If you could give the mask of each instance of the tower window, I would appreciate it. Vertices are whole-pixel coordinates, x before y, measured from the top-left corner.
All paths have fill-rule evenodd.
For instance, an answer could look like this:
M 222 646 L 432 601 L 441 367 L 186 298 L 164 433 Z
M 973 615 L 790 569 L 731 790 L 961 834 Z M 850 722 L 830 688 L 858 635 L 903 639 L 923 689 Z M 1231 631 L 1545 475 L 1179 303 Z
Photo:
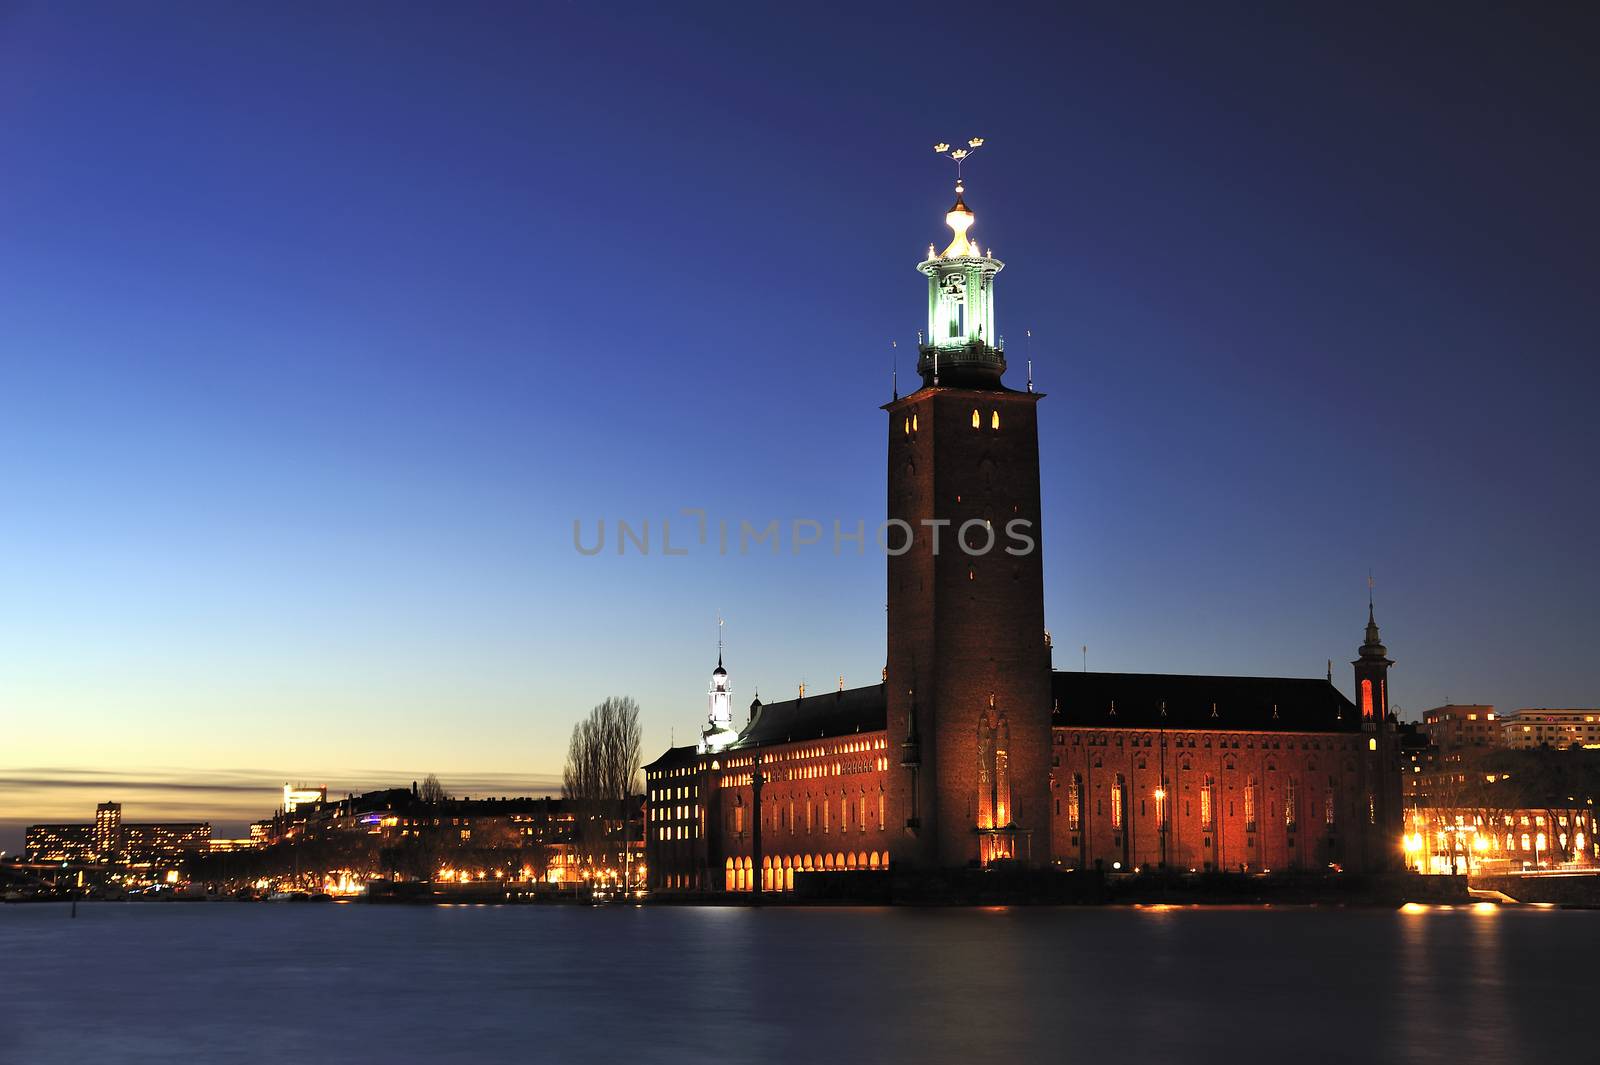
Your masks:
M 998 411 L 996 410 L 991 412 L 991 429 L 996 430 L 1000 429 L 1000 421 Z
M 977 429 L 981 429 L 981 416 L 978 409 L 973 409 L 971 419 L 972 428 Z
M 1374 717 L 1372 682 L 1368 679 L 1361 682 L 1361 693 L 1362 715 L 1365 719 Z

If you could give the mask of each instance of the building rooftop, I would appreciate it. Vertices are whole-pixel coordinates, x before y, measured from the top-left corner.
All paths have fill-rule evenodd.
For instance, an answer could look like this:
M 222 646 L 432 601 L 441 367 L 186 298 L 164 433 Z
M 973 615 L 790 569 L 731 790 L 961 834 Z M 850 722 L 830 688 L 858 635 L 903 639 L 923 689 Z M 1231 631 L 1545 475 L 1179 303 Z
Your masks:
M 1270 731 L 1360 731 L 1361 719 L 1357 707 L 1326 679 L 1080 672 L 1065 671 L 1053 673 L 1054 723 L 1058 726 L 1265 730 Z
M 1326 679 L 1084 672 L 1053 673 L 1054 725 L 1062 727 L 1222 729 L 1274 731 L 1358 732 L 1362 726 L 1358 708 Z M 752 719 L 728 751 L 879 731 L 886 727 L 887 697 L 884 683 L 776 702 L 752 704 Z M 644 768 L 657 769 L 691 763 L 696 755 L 694 746 L 672 747 Z
M 886 727 L 887 701 L 885 685 L 881 683 L 859 688 L 830 691 L 782 702 L 752 704 L 752 719 L 730 750 L 882 730 Z

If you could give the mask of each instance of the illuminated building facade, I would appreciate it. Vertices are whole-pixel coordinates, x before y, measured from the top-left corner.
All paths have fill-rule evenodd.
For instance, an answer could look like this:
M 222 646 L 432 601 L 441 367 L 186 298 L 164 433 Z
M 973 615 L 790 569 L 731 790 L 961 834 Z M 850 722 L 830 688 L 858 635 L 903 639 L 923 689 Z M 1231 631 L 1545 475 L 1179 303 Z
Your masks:
M 53 862 L 89 863 L 97 861 L 93 824 L 72 824 L 41 824 L 26 826 L 24 842 L 24 855 L 27 861 L 38 862 L 44 861 Z
M 123 821 L 120 803 L 110 802 L 98 805 L 94 822 L 81 824 L 45 824 L 30 826 L 25 831 L 25 856 L 32 861 L 64 861 L 78 863 L 141 865 L 208 850 L 210 845 L 211 825 L 206 822 L 131 823 Z
M 97 806 L 93 831 L 95 850 L 104 860 L 111 860 L 122 850 L 123 844 L 121 805 L 115 802 L 105 802 Z
M 1466 752 L 1505 746 L 1504 723 L 1492 705 L 1463 705 L 1449 704 L 1424 711 L 1419 728 L 1445 759 L 1460 761 L 1459 756 Z
M 1531 708 L 1518 710 L 1501 721 L 1505 745 L 1514 749 L 1528 749 L 1547 745 L 1556 748 L 1583 747 L 1600 749 L 1600 709 L 1560 709 Z
M 1324 680 L 1052 673 L 1043 606 L 1037 394 L 1005 386 L 1005 344 L 996 331 L 993 290 L 1003 263 L 968 237 L 975 218 L 959 185 L 946 221 L 954 239 L 916 266 L 928 280 L 928 329 L 918 354 L 919 387 L 882 408 L 888 413 L 887 656 L 882 684 L 751 706 L 749 724 L 735 735 L 714 702 L 701 744 L 672 748 L 646 767 L 648 880 L 655 891 L 788 891 L 805 872 L 967 868 L 999 862 L 1113 870 L 1147 866 L 1193 869 L 1398 868 L 1402 819 L 1397 728 L 1388 704 L 1389 661 L 1372 612 L 1355 667 L 1356 704 Z M 720 656 L 711 691 L 730 691 Z
M 1461 805 L 1411 808 L 1406 819 L 1404 845 L 1408 866 L 1419 872 L 1443 875 L 1481 875 L 1542 870 L 1591 871 L 1600 865 L 1600 845 L 1593 806 L 1579 804 L 1554 804 L 1537 808 Z
M 327 789 L 326 785 L 315 788 L 293 787 L 285 782 L 283 789 L 282 813 L 293 814 L 301 806 L 327 803 Z
M 643 865 L 643 804 L 640 796 L 626 804 L 584 804 L 552 797 L 445 798 L 434 802 L 424 798 L 415 784 L 410 788 L 395 788 L 332 799 L 303 799 L 253 827 L 251 842 L 265 848 L 310 842 L 355 864 L 380 861 L 384 851 L 404 868 L 390 868 L 412 879 L 457 879 L 464 874 L 570 881 L 593 877 L 600 872 L 618 873 L 634 864 Z

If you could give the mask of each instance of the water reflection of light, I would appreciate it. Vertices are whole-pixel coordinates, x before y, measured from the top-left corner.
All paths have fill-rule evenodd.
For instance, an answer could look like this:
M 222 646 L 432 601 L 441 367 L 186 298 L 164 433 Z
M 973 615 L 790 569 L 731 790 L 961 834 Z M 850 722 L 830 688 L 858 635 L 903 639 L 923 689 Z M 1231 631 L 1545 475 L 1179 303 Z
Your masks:
M 1497 904 L 1490 902 L 1476 902 L 1471 908 L 1475 914 L 1484 915 L 1490 915 L 1499 913 L 1500 908 Z
M 1413 902 L 1409 902 L 1402 905 L 1401 912 L 1408 914 L 1421 914 L 1428 912 L 1428 907 L 1423 904 Z

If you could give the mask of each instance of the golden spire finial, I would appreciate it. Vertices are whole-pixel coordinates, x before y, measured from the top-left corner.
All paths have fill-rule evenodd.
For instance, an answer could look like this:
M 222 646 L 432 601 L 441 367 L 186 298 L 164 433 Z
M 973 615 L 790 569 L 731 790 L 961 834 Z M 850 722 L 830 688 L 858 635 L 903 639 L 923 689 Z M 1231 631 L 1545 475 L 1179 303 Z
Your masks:
M 962 166 L 964 161 L 984 144 L 984 138 L 974 137 L 969 139 L 966 148 L 951 149 L 949 144 L 941 142 L 933 146 L 936 153 L 947 156 L 955 162 L 957 170 L 956 201 L 946 216 L 946 222 L 955 234 L 952 241 L 942 254 L 940 258 L 952 258 L 981 255 L 977 247 L 968 241 L 966 233 L 975 221 L 974 213 L 964 204 L 964 182 L 962 178 Z

